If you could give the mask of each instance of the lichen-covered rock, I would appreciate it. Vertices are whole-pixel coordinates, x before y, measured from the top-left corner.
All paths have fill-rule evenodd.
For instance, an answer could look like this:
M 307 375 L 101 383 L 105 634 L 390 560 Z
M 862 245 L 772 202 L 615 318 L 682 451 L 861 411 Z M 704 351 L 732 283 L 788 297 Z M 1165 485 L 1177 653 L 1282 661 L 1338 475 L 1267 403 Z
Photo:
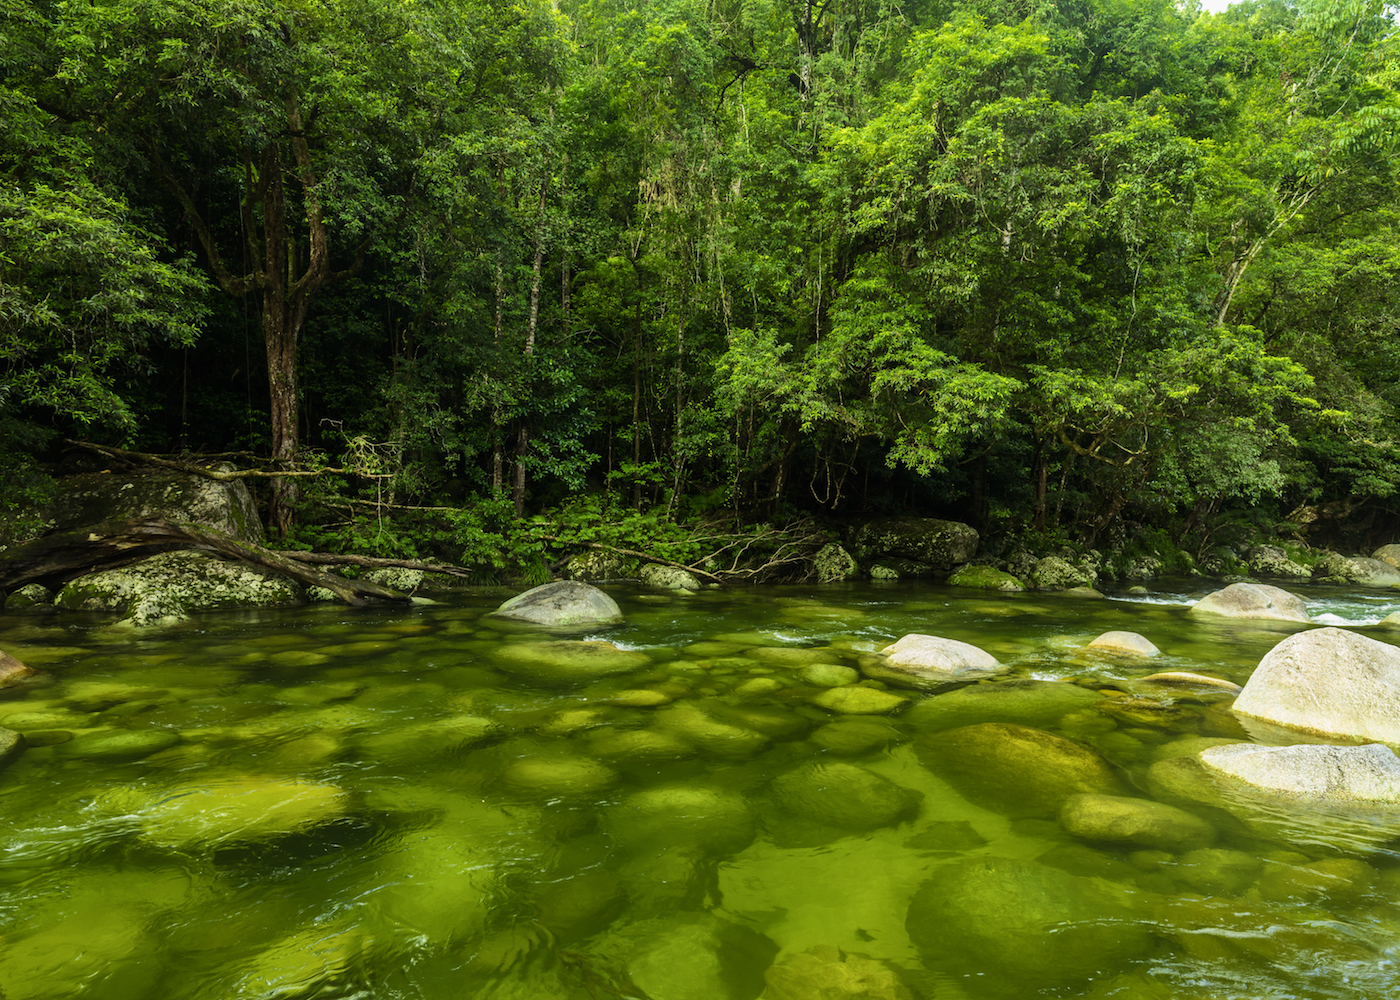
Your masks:
M 853 534 L 851 548 L 858 559 L 867 560 L 882 556 L 902 557 L 945 570 L 970 561 L 976 553 L 979 537 L 974 528 L 962 523 L 929 518 L 887 518 L 863 524 Z
M 67 530 L 107 521 L 134 517 L 157 518 L 175 522 L 187 522 L 209 527 L 242 541 L 262 543 L 264 535 L 255 502 L 241 479 L 221 482 L 172 470 L 144 468 L 116 474 L 110 473 L 82 474 L 61 479 L 56 501 L 43 513 L 56 530 Z
M 957 681 L 989 675 L 999 670 L 1000 665 L 994 656 L 977 647 L 960 641 L 930 635 L 910 634 L 881 649 L 881 656 L 862 659 L 861 669 L 867 676 L 898 685 L 917 688 L 931 688 Z
M 602 581 L 637 578 L 639 571 L 639 560 L 604 550 L 590 550 L 570 557 L 564 571 L 569 579 L 577 581 Z
M 620 623 L 624 620 L 621 611 L 615 601 L 601 590 L 576 581 L 556 581 L 532 589 L 509 599 L 493 612 L 494 616 L 550 627 L 583 628 Z
M 1386 561 L 1362 557 L 1350 557 L 1329 551 L 1312 569 L 1312 577 L 1319 582 L 1347 584 L 1369 587 L 1388 588 L 1400 584 L 1400 570 Z
M 1089 840 L 1133 845 L 1139 847 L 1179 852 L 1208 847 L 1215 839 L 1215 830 L 1207 822 L 1192 814 L 1176 807 L 1146 799 L 1090 794 L 1078 794 L 1067 798 L 1059 814 L 1061 825 L 1071 834 Z
M 1082 587 L 1092 587 L 1097 581 L 1097 574 L 1089 569 L 1074 565 L 1060 556 L 1051 555 L 1038 560 L 1027 581 L 1034 589 L 1051 591 L 1072 589 Z
M 56 596 L 53 591 L 39 584 L 28 584 L 10 593 L 4 600 L 3 605 L 6 610 L 19 610 L 28 608 L 45 607 L 52 605 Z
M 1232 707 L 1237 714 L 1324 735 L 1376 740 L 1400 745 L 1400 648 L 1344 629 L 1328 627 L 1295 634 L 1281 641 L 1262 659 Z
M 383 567 L 369 570 L 363 575 L 366 580 L 410 594 L 424 586 L 427 574 L 422 570 L 402 567 Z
M 947 581 L 949 585 L 962 587 L 992 590 L 1006 592 L 1020 592 L 1026 589 L 1025 585 L 1012 574 L 999 570 L 992 566 L 968 564 L 961 567 L 952 574 Z
M 1023 986 L 1026 992 L 1106 973 L 1145 954 L 1152 939 L 1145 928 L 1103 880 L 1077 877 L 1054 867 L 1011 858 L 981 856 L 941 869 L 915 893 L 905 921 L 909 936 L 928 964 L 949 973 L 1000 980 L 1002 986 Z
M 1246 550 L 1245 554 L 1250 572 L 1258 576 L 1291 579 L 1308 579 L 1312 574 L 1312 570 L 1292 560 L 1281 547 L 1269 545 L 1259 545 Z
M 1188 610 L 1188 614 L 1195 616 L 1207 615 L 1247 619 L 1265 619 L 1311 623 L 1305 603 L 1301 598 L 1279 588 L 1261 584 L 1235 583 L 1204 597 Z
M 855 831 L 866 831 L 893 825 L 913 817 L 917 812 L 922 795 L 863 767 L 842 762 L 808 764 L 774 779 L 772 787 L 774 801 L 785 810 L 812 821 Z
M 145 626 L 181 621 L 194 612 L 229 607 L 278 607 L 300 604 L 304 595 L 296 582 L 261 568 L 192 551 L 179 551 L 155 555 L 132 565 L 90 574 L 73 580 L 62 589 L 55 603 L 68 610 L 124 612 L 123 624 Z
M 913 743 L 919 760 L 929 770 L 943 778 L 972 802 L 1014 817 L 1056 816 L 1069 796 L 1080 793 L 1128 795 L 1130 791 L 1121 777 L 1101 755 L 1090 749 L 1042 730 L 1002 723 L 983 723 L 923 736 Z
M 751 844 L 756 834 L 754 818 L 745 800 L 735 793 L 693 784 L 658 785 L 632 794 L 604 812 L 603 827 L 615 841 L 631 852 L 660 848 L 694 848 L 716 856 L 734 854 Z
M 1110 631 L 1102 634 L 1090 642 L 1087 648 L 1106 652 L 1136 656 L 1151 657 L 1160 655 L 1160 651 L 1150 640 L 1138 633 L 1126 631 Z
M 803 952 L 788 954 L 769 968 L 765 976 L 767 987 L 764 1000 L 915 1000 L 915 996 L 897 968 L 888 962 L 841 950 L 833 946 L 816 946 Z
M 856 559 L 839 544 L 832 541 L 818 551 L 812 562 L 818 583 L 834 583 L 857 578 L 860 572 Z
M 490 659 L 500 669 L 523 681 L 543 687 L 570 687 L 581 686 L 599 678 L 626 673 L 650 666 L 652 661 L 645 653 L 637 650 L 624 650 L 607 641 L 560 640 L 548 642 L 504 643 L 490 650 Z
M 694 575 L 683 568 L 654 564 L 647 564 L 641 567 L 640 576 L 641 582 L 645 585 L 661 589 L 696 592 L 702 587 Z

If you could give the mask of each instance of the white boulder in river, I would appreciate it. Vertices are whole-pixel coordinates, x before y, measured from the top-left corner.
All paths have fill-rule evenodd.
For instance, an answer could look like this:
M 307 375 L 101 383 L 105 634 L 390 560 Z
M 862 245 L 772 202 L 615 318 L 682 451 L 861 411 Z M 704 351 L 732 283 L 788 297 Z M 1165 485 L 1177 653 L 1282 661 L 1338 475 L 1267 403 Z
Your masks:
M 1190 608 L 1188 613 L 1194 616 L 1210 615 L 1235 618 L 1269 619 L 1310 623 L 1305 603 L 1301 598 L 1280 588 L 1262 584 L 1234 583 L 1203 598 Z
M 929 687 L 992 674 L 1000 670 L 1000 664 L 991 654 L 971 644 L 941 637 L 919 634 L 909 634 L 881 650 L 882 657 L 871 657 L 862 661 L 861 668 L 869 677 L 903 686 Z
M 1400 745 L 1400 648 L 1341 628 L 1328 627 L 1295 634 L 1278 643 L 1260 662 L 1232 707 L 1237 714 L 1324 735 L 1375 740 Z
M 507 600 L 492 615 L 552 627 L 590 626 L 621 623 L 623 618 L 620 608 L 612 598 L 599 589 L 577 581 L 556 581 L 532 589 Z
M 1340 802 L 1400 803 L 1400 759 L 1384 745 L 1342 746 L 1304 744 L 1291 746 L 1264 746 L 1253 744 L 1231 744 L 1209 748 L 1200 752 L 1199 759 L 1209 770 L 1256 788 L 1283 795 Z

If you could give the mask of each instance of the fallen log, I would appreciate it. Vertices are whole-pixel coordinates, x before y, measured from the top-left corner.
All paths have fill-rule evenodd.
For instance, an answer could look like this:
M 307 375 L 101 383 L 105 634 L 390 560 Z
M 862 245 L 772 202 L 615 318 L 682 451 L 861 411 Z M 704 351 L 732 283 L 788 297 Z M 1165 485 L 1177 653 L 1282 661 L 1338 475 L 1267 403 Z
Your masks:
M 354 554 L 321 553 L 297 550 L 276 550 L 278 554 L 301 563 L 316 565 L 350 565 L 367 568 L 402 568 L 422 571 L 426 573 L 436 573 L 468 579 L 473 575 L 471 570 L 458 566 L 415 560 L 361 556 Z
M 412 598 L 403 592 L 367 581 L 351 580 L 318 570 L 273 551 L 198 525 L 147 518 L 134 518 L 104 522 L 84 528 L 54 534 L 0 552 L 0 593 L 7 595 L 20 587 L 36 583 L 54 590 L 69 581 L 91 573 L 130 564 L 160 553 L 184 549 L 210 552 L 284 575 L 307 585 L 324 587 L 351 606 L 364 606 L 374 599 L 410 604 Z

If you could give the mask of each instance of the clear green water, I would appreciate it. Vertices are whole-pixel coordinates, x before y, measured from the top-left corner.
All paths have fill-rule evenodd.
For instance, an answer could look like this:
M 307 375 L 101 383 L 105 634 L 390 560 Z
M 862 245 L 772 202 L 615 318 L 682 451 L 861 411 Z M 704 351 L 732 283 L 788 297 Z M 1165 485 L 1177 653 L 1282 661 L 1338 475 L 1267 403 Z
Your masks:
M 1074 704 L 1019 702 L 1015 719 L 1097 749 L 1139 797 L 1148 765 L 1188 738 L 1245 739 L 1220 693 L 1143 688 L 1135 678 L 1160 670 L 1198 670 L 1243 683 L 1261 656 L 1294 627 L 1189 621 L 1186 592 L 1100 602 L 1029 595 L 984 596 L 934 587 L 853 586 L 716 592 L 677 598 L 612 587 L 629 624 L 599 635 L 634 653 L 628 670 L 576 688 L 539 684 L 521 672 L 532 644 L 557 638 L 503 629 L 483 617 L 504 595 L 467 596 L 412 611 L 353 612 L 338 608 L 213 616 L 159 635 L 139 636 L 71 618 L 8 616 L 0 620 L 0 647 L 48 673 L 49 682 L 0 693 L 0 722 L 48 745 L 30 747 L 0 775 L 0 990 L 7 999 L 280 997 L 458 998 L 758 997 L 768 963 L 806 953 L 867 956 L 881 965 L 846 964 L 846 993 L 822 978 L 774 978 L 768 996 L 1399 998 L 1400 862 L 1388 838 L 1331 837 L 1326 821 L 1300 842 L 1221 828 L 1208 856 L 1075 840 L 1051 817 L 1016 818 L 969 800 L 924 766 L 914 746 L 926 734 L 995 717 L 943 712 L 950 694 L 918 694 L 892 715 L 844 716 L 812 702 L 826 689 L 803 681 L 804 659 L 855 668 L 863 654 L 911 631 L 974 642 L 1012 668 L 996 685 L 1036 679 L 1031 699 L 1077 686 Z M 925 933 L 921 952 L 905 929 L 915 892 L 985 858 L 1055 875 L 1045 885 L 1084 889 L 1101 913 L 1066 904 L 1065 926 L 1030 930 L 1049 941 L 1041 976 L 1036 941 L 1015 929 L 1023 901 L 988 895 L 986 929 Z M 784 798 L 785 777 L 813 763 L 854 765 L 902 787 L 916 805 L 869 829 L 847 803 L 830 822 Z M 1380 596 L 1306 593 L 1320 622 L 1368 628 L 1396 606 Z M 1146 663 L 1085 655 L 1081 646 L 1110 628 L 1142 632 L 1165 653 Z M 1054 956 L 1082 927 L 1094 927 L 1103 960 L 1065 974 Z M 1167 707 L 1149 717 L 1111 705 L 1137 695 Z

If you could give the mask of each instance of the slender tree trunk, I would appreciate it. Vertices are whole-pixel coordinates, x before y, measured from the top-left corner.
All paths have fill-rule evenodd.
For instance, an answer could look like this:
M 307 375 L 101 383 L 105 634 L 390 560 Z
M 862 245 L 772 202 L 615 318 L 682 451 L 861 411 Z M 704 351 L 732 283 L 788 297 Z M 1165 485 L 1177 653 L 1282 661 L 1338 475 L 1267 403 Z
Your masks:
M 1048 463 L 1044 440 L 1038 440 L 1033 464 L 1035 483 L 1035 493 L 1033 527 L 1034 531 L 1041 532 L 1045 531 L 1048 488 Z
M 537 225 L 535 253 L 533 263 L 530 302 L 524 352 L 527 359 L 533 356 L 535 345 L 539 311 L 539 303 L 544 253 L 544 232 L 543 219 L 546 202 L 546 186 L 542 181 L 539 199 L 539 220 Z M 526 491 L 526 462 L 529 446 L 529 426 L 527 417 L 521 416 L 519 423 L 515 455 L 513 500 L 516 518 L 523 517 Z

